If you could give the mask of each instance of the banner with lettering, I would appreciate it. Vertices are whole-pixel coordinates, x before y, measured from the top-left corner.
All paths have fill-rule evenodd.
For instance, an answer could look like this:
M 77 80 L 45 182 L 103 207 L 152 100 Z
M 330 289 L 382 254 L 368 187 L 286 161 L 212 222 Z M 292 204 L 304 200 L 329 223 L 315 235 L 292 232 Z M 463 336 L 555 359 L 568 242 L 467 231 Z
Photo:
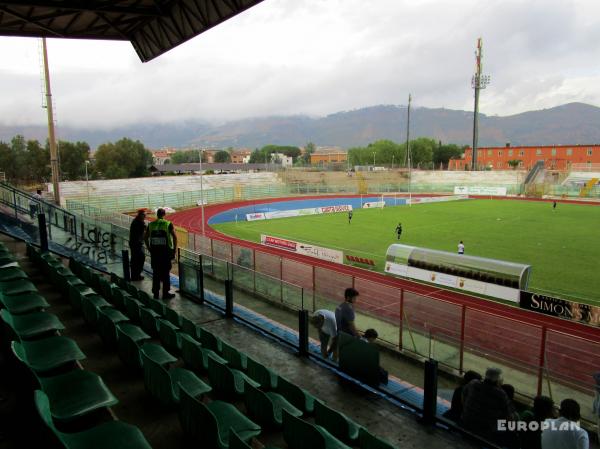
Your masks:
M 536 293 L 520 291 L 520 307 L 526 309 L 537 312 L 587 324 L 600 327 L 600 307 L 566 300 Z

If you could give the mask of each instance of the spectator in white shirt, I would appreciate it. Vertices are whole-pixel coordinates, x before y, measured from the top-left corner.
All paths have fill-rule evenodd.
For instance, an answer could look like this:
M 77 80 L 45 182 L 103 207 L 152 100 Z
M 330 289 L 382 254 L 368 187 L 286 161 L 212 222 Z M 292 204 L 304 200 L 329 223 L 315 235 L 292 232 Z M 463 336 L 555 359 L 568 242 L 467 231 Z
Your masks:
M 458 245 L 458 254 L 460 255 L 464 254 L 465 248 L 463 241 L 460 241 Z
M 561 415 L 556 419 L 548 419 L 543 422 L 541 442 L 542 442 L 542 449 L 589 449 L 589 438 L 587 432 L 579 426 L 580 414 L 580 406 L 574 399 L 566 399 L 561 402 L 559 413 Z
M 337 329 L 335 313 L 332 311 L 321 309 L 314 312 L 314 314 L 311 319 L 312 324 L 319 330 L 319 339 L 321 343 L 321 353 L 323 357 L 328 358 L 332 353 L 334 360 L 337 360 Z

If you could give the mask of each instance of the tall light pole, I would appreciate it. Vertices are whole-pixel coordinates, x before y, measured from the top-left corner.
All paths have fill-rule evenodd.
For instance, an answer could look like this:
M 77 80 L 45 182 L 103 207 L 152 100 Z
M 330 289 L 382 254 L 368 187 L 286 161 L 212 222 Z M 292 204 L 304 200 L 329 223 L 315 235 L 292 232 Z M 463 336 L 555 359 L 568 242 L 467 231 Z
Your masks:
M 377 153 L 373 152 L 373 166 L 374 168 L 376 163 L 375 160 L 376 154 Z
M 43 60 L 44 70 L 46 103 L 48 127 L 48 135 L 50 150 L 51 172 L 53 186 L 54 198 L 55 203 L 60 206 L 60 198 L 59 183 L 60 179 L 58 153 L 55 136 L 53 112 L 48 59 L 46 42 L 46 38 L 44 36 L 42 39 Z
M 393 171 L 394 163 L 394 157 L 395 157 L 392 153 L 392 166 L 391 167 Z
M 203 151 L 201 148 L 199 151 L 200 179 L 201 201 L 201 223 L 202 235 L 205 236 L 205 221 L 204 206 L 203 183 L 203 176 L 202 159 L 202 155 Z
M 476 59 L 476 71 L 472 78 L 472 87 L 475 91 L 474 100 L 473 136 L 472 155 L 472 164 L 471 169 L 476 171 L 477 167 L 478 132 L 479 97 L 480 90 L 486 88 L 490 81 L 490 75 L 482 75 L 482 39 L 478 37 L 476 52 L 475 51 Z
M 91 161 L 87 160 L 85 162 L 85 171 L 86 183 L 87 199 L 88 211 L 88 215 L 90 212 L 90 196 L 89 185 L 88 170 L 88 166 L 90 162 Z
M 408 169 L 409 178 L 408 183 L 409 203 L 409 207 L 411 206 L 412 200 L 411 188 L 412 168 L 412 162 L 410 146 L 410 141 L 409 137 L 410 133 L 410 111 L 412 98 L 409 92 L 407 111 L 407 126 L 406 137 L 407 135 L 406 142 L 406 157 Z

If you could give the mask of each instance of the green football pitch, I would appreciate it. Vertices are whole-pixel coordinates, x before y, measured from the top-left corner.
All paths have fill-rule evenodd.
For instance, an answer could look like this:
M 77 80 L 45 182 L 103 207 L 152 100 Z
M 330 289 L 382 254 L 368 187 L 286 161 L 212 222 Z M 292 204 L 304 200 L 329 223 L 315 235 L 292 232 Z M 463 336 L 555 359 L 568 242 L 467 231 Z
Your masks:
M 341 250 L 348 254 L 369 258 L 375 261 L 377 270 L 382 271 L 386 251 L 389 245 L 397 242 L 395 230 L 397 223 L 402 222 L 403 232 L 399 243 L 454 252 L 460 240 L 464 242 L 466 254 L 528 264 L 533 267 L 529 285 L 530 289 L 549 294 L 595 304 L 600 303 L 600 206 L 559 203 L 555 211 L 549 202 L 494 200 L 468 200 L 372 209 L 356 209 L 350 225 L 346 213 L 329 214 L 246 222 L 241 222 L 212 225 L 216 230 L 242 239 L 259 242 L 261 233 Z

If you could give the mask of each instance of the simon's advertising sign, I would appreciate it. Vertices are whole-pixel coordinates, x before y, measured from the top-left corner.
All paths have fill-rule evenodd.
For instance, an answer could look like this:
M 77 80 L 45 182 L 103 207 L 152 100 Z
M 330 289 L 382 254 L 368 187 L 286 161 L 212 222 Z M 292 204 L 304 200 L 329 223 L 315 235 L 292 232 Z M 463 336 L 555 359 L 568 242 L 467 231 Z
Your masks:
M 587 324 L 600 327 L 600 307 L 575 302 L 531 292 L 521 291 L 520 296 L 520 307 L 526 309 L 537 312 Z

